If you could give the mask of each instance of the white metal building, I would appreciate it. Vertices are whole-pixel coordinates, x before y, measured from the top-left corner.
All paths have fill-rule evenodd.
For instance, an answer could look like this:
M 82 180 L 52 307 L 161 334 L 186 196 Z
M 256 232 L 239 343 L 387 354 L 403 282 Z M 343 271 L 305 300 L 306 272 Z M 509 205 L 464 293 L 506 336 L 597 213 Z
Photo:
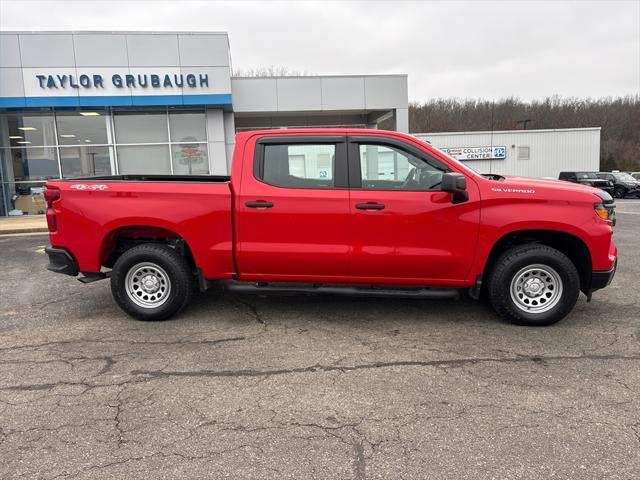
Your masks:
M 480 173 L 492 173 L 533 177 L 548 177 L 557 178 L 560 171 L 599 171 L 600 127 L 586 128 L 495 131 L 431 133 L 413 134 L 419 138 L 425 140 L 466 164 Z

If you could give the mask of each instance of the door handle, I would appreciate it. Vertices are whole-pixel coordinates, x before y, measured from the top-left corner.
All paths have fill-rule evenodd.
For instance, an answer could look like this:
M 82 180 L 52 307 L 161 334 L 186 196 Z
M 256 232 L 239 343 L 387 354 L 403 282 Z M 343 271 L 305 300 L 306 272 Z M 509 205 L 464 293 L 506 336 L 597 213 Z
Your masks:
M 272 202 L 262 201 L 247 201 L 245 205 L 250 208 L 270 208 L 274 207 Z
M 386 206 L 383 204 L 371 202 L 372 203 L 362 203 L 356 204 L 356 208 L 362 210 L 383 210 Z

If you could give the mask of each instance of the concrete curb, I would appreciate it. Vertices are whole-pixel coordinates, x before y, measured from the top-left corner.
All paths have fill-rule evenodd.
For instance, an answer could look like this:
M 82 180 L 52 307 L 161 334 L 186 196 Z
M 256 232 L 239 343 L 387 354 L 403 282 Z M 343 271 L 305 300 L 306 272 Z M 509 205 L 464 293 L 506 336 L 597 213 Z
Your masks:
M 48 229 L 40 227 L 24 227 L 26 228 L 4 229 L 0 230 L 0 236 L 13 234 L 32 233 L 48 233 Z
M 45 215 L 25 215 L 27 216 L 5 217 L 0 217 L 0 236 L 4 235 L 38 233 L 47 233 L 48 231 L 47 223 Z

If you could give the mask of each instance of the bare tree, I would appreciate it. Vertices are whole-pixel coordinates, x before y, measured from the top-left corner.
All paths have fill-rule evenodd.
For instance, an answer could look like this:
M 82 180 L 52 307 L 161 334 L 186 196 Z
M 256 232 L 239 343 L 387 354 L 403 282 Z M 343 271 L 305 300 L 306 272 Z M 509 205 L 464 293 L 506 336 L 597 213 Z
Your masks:
M 600 155 L 601 169 L 606 170 L 614 169 L 640 171 L 640 94 L 620 97 L 610 97 L 597 100 L 555 96 L 529 102 L 512 97 L 494 101 L 479 99 L 440 98 L 431 100 L 425 103 L 411 103 L 409 110 L 409 123 L 411 132 L 432 132 L 522 129 L 524 124 L 529 128 L 542 129 L 546 128 L 601 127 L 601 150 Z
M 312 73 L 305 71 L 292 70 L 285 66 L 279 66 L 271 65 L 266 67 L 259 67 L 243 69 L 234 69 L 232 72 L 232 76 L 237 77 L 269 77 L 292 76 L 310 76 Z

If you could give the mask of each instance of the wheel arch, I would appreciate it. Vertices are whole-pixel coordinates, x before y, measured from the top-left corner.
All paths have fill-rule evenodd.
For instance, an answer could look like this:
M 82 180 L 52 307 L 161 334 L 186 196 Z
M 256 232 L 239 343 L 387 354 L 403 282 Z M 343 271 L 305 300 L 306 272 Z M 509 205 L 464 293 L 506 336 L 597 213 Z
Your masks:
M 197 271 L 197 263 L 191 248 L 186 239 L 175 230 L 164 226 L 150 225 L 139 224 L 141 225 L 127 225 L 115 227 L 108 232 L 103 238 L 99 249 L 100 265 L 110 268 L 114 265 L 117 260 L 124 252 L 137 245 L 148 243 L 164 244 L 173 248 L 185 257 L 190 267 L 194 272 Z
M 541 244 L 554 248 L 567 256 L 577 268 L 580 278 L 581 291 L 588 292 L 592 269 L 592 261 L 591 254 L 585 242 L 579 237 L 573 234 L 557 230 L 529 229 L 513 231 L 506 233 L 495 242 L 487 258 L 482 274 L 483 279 L 488 280 L 497 260 L 502 253 L 515 246 L 526 244 Z

